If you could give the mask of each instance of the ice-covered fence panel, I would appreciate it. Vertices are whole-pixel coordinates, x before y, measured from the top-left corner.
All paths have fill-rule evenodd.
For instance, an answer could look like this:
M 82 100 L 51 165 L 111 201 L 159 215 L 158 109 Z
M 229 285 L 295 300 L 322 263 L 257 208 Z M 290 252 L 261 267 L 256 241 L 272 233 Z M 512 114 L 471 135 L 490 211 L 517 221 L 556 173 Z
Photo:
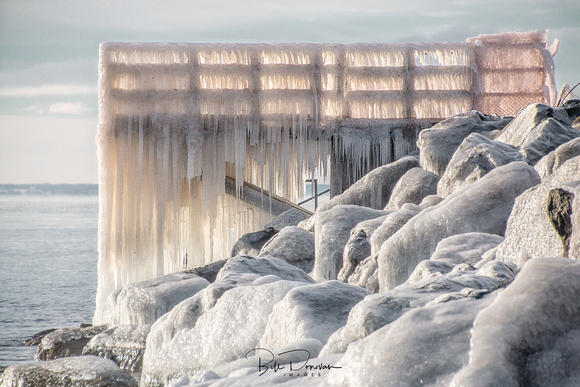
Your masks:
M 529 102 L 549 102 L 553 88 L 553 64 L 547 50 L 544 32 L 479 37 L 466 43 L 395 44 L 232 44 L 102 43 L 100 55 L 100 117 L 98 138 L 100 173 L 99 278 L 95 323 L 102 319 L 106 295 L 123 285 L 226 258 L 236 237 L 262 227 L 272 216 L 270 200 L 258 204 L 236 199 L 244 192 L 244 184 L 251 184 L 293 201 L 301 190 L 305 175 L 325 168 L 332 143 L 341 151 L 347 168 L 356 178 L 373 162 L 387 163 L 413 149 L 415 132 L 425 125 L 474 108 L 487 113 L 512 114 Z M 232 195 L 226 195 L 226 181 L 234 181 Z M 339 141 L 329 141 L 334 135 Z

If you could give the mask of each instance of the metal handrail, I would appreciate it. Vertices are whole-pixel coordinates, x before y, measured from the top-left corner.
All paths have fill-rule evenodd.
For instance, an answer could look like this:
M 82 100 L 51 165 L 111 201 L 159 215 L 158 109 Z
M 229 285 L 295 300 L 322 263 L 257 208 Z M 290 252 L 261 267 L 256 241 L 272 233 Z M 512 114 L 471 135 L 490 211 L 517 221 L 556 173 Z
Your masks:
M 314 210 L 316 210 L 318 206 L 318 197 L 330 192 L 330 188 L 320 193 L 318 193 L 318 188 L 317 179 L 306 179 L 307 184 L 309 182 L 313 184 L 312 196 L 296 204 L 299 205 L 299 206 L 312 200 L 314 200 Z

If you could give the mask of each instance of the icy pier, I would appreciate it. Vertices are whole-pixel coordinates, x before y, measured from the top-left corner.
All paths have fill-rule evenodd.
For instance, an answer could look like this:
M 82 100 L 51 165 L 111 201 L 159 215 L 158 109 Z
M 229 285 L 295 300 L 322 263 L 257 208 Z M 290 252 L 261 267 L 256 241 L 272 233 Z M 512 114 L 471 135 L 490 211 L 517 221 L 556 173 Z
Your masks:
M 487 114 L 514 115 L 518 109 L 536 101 L 550 104 L 555 98 L 554 68 L 545 30 L 531 33 L 511 33 L 470 38 L 464 43 L 386 44 L 218 44 L 102 43 L 100 54 L 100 118 L 98 139 L 100 180 L 99 279 L 95 324 L 101 321 L 106 295 L 124 285 L 226 258 L 237 236 L 263 227 L 272 217 L 272 196 L 295 202 L 306 178 L 318 170 L 325 175 L 330 157 L 335 190 L 344 188 L 337 178 L 353 182 L 372 166 L 388 163 L 415 149 L 417 132 L 441 120 L 474 108 Z M 244 190 L 250 184 L 266 191 L 258 205 L 257 200 L 244 200 Z M 234 190 L 236 195 L 226 194 L 226 179 Z

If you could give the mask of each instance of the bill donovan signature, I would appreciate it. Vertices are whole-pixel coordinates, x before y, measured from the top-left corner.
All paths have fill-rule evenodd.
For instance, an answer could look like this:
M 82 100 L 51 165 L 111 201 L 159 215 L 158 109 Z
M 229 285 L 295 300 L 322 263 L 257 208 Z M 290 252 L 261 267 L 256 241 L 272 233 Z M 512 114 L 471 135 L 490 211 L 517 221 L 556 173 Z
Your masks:
M 258 359 L 258 370 L 261 376 L 269 371 L 273 371 L 274 373 L 282 371 L 289 376 L 322 376 L 319 372 L 313 372 L 340 368 L 342 367 L 322 363 L 314 364 L 309 364 L 311 353 L 306 349 L 295 349 L 278 353 L 277 356 L 287 355 L 289 354 L 301 352 L 305 358 L 301 357 L 301 360 L 295 361 L 290 361 L 287 363 L 282 364 L 277 361 L 273 352 L 264 348 L 254 348 L 246 353 L 245 357 L 247 360 L 249 356 L 256 355 Z

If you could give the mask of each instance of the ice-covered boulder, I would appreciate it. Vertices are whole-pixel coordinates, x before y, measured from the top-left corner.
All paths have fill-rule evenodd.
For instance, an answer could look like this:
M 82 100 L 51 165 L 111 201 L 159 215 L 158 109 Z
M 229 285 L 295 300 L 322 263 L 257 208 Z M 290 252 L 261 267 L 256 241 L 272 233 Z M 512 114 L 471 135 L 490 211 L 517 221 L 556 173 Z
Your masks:
M 523 156 L 525 161 L 532 165 L 536 164 L 543 156 L 554 150 L 559 146 L 575 138 L 580 137 L 580 131 L 571 127 L 572 122 L 565 109 L 559 108 L 552 108 L 543 104 L 536 103 L 524 108 L 498 135 L 494 140 L 518 147 Z
M 264 257 L 236 256 L 238 257 L 230 258 L 218 274 L 216 281 L 221 280 L 226 280 L 236 282 L 245 282 L 252 281 L 262 276 L 273 275 L 285 280 L 289 280 L 307 282 L 313 282 L 315 281 L 302 270 L 279 258 L 271 257 Z
M 580 137 L 563 144 L 542 158 L 540 160 L 534 167 L 542 179 L 546 178 L 559 168 L 565 161 L 575 157 L 580 156 Z
M 351 308 L 369 294 L 364 289 L 338 281 L 327 281 L 322 283 L 299 287 L 290 291 L 281 302 L 275 305 L 270 316 L 263 336 L 260 341 L 260 347 L 276 350 L 292 343 L 306 339 L 318 339 L 322 344 L 326 343 L 330 335 L 346 323 Z
M 411 203 L 419 205 L 426 196 L 437 194 L 437 185 L 439 181 L 439 177 L 433 173 L 417 167 L 409 170 L 401 177 L 394 187 L 390 198 L 385 210 L 399 210 L 404 203 Z
M 378 258 L 380 290 L 389 290 L 406 281 L 413 270 L 418 263 L 431 257 L 440 241 L 450 236 L 470 232 L 480 232 L 504 235 L 506 223 L 513 206 L 515 198 L 528 188 L 539 183 L 539 177 L 533 168 L 522 162 L 514 162 L 507 165 L 496 168 L 475 183 L 466 186 L 451 195 L 439 204 L 424 210 L 410 220 L 382 245 Z
M 479 313 L 475 321 L 472 337 L 469 364 L 454 377 L 453 385 L 486 386 L 492 385 L 511 386 L 525 385 L 566 386 L 576 385 L 580 379 L 580 346 L 574 344 L 580 343 L 580 262 L 557 258 L 549 259 L 535 259 L 527 262 L 512 284 L 499 294 L 491 305 Z
M 444 198 L 463 186 L 478 180 L 491 170 L 499 166 L 509 164 L 510 162 L 522 160 L 523 158 L 518 149 L 514 146 L 491 140 L 478 133 L 473 133 L 465 138 L 449 162 L 442 177 L 437 186 L 437 194 Z
M 550 190 L 561 188 L 569 192 L 575 193 L 574 186 L 567 186 L 567 182 L 573 184 L 573 180 L 580 180 L 580 156 L 568 160 L 536 186 L 529 189 L 517 198 L 513 209 L 508 221 L 504 240 L 499 246 L 496 254 L 497 258 L 503 261 L 517 263 L 523 259 L 556 256 L 563 256 L 563 244 L 548 216 L 547 207 Z M 572 225 L 572 229 L 580 240 L 580 220 L 573 215 L 571 220 L 576 222 L 577 226 Z M 577 196 L 574 200 L 575 206 L 580 206 L 580 200 Z
M 143 356 L 146 346 L 146 340 L 152 326 L 147 324 L 145 325 L 123 325 L 98 334 L 89 341 L 83 350 L 82 355 L 96 355 L 100 357 L 112 360 L 122 369 L 132 372 L 137 372 L 141 370 Z
M 314 255 L 315 251 L 314 234 L 302 228 L 295 226 L 289 226 L 284 228 L 264 245 L 261 250 L 259 256 L 270 256 L 279 258 L 299 268 L 308 273 L 312 271 L 314 264 Z
M 338 205 L 353 205 L 366 207 L 381 210 L 385 207 L 389 200 L 393 189 L 400 178 L 409 170 L 419 166 L 418 158 L 411 156 L 406 156 L 392 163 L 378 167 L 369 172 L 341 194 L 334 197 L 329 201 L 320 205 L 316 212 L 325 212 Z
M 185 272 L 194 274 L 205 279 L 211 283 L 215 281 L 217 274 L 225 264 L 228 261 L 224 259 L 225 260 L 219 260 L 203 266 L 194 268 L 186 271 Z
M 261 285 L 257 284 L 253 285 L 239 286 L 225 292 L 213 307 L 198 318 L 194 328 L 177 332 L 171 341 L 160 350 L 147 346 L 143 367 L 142 386 L 151 386 L 165 383 L 180 376 L 192 375 L 201 370 L 214 368 L 242 358 L 251 350 L 257 347 L 264 332 L 270 315 L 274 306 L 283 299 L 291 289 L 301 286 L 305 286 L 305 282 L 278 280 Z M 151 349 L 156 356 L 147 355 Z
M 469 297 L 463 299 L 450 301 L 412 310 L 404 314 L 391 324 L 385 326 L 355 343 L 351 344 L 337 365 L 342 368 L 331 370 L 328 376 L 329 385 L 354 386 L 403 386 L 426 385 L 448 385 L 454 375 L 468 360 L 470 332 L 473 326 L 473 322 L 478 313 L 492 302 L 493 296 L 478 299 Z
M 494 234 L 482 233 L 466 233 L 452 236 L 444 239 L 439 242 L 434 253 L 430 259 L 436 261 L 441 261 L 455 265 L 463 263 L 474 265 L 482 259 L 483 254 L 499 245 L 505 238 Z
M 104 323 L 114 326 L 123 325 L 139 325 L 150 324 L 169 311 L 181 301 L 190 297 L 206 287 L 210 282 L 190 272 L 177 272 L 160 277 L 127 285 L 112 292 L 107 298 L 105 306 Z
M 354 228 L 351 232 L 351 236 L 344 250 L 343 259 L 343 266 L 338 274 L 337 279 L 344 282 L 347 282 L 349 278 L 359 264 L 362 261 L 371 255 L 371 250 L 370 243 L 368 240 L 366 232 L 362 229 L 358 230 L 356 233 Z
M 274 218 L 271 222 L 267 224 L 264 228 L 267 229 L 271 228 L 279 232 L 286 227 L 297 226 L 301 222 L 305 220 L 309 217 L 306 213 L 300 210 L 295 208 L 290 209 L 285 211 L 279 215 Z
M 343 258 L 344 248 L 349 239 L 350 231 L 359 223 L 366 220 L 380 217 L 389 214 L 385 211 L 352 205 L 338 205 L 326 211 L 317 214 L 315 230 L 315 260 L 313 276 L 319 279 L 335 279 L 343 264 Z
M 15 365 L 9 366 L 1 377 L 2 387 L 64 386 L 109 387 L 137 387 L 138 384 L 129 373 L 121 370 L 113 361 L 95 356 L 78 356 L 53 360 Z
M 382 224 L 377 229 L 370 238 L 371 248 L 371 254 L 378 254 L 383 243 L 393 235 L 405 224 L 413 217 L 420 212 L 417 211 L 403 209 L 389 214 Z
M 511 118 L 505 118 L 494 116 L 486 115 L 476 111 L 471 111 L 466 113 L 455 116 L 438 123 L 431 128 L 421 131 L 418 138 L 417 144 L 420 150 L 421 167 L 426 170 L 434 173 L 441 177 L 453 155 L 464 139 L 472 133 L 479 133 L 492 138 L 511 121 Z
M 489 262 L 479 269 L 464 264 L 456 266 L 444 262 L 430 261 L 423 261 L 416 268 L 407 282 L 390 291 L 368 296 L 354 307 L 349 315 L 347 324 L 332 335 L 321 353 L 321 357 L 334 353 L 344 352 L 348 345 L 363 338 L 382 327 L 393 322 L 412 309 L 457 299 L 466 298 L 478 298 L 490 291 L 507 284 L 513 280 L 514 272 L 506 265 L 497 261 Z
M 85 345 L 96 335 L 108 329 L 106 325 L 101 325 L 82 328 L 65 328 L 53 331 L 45 335 L 40 342 L 35 357 L 36 360 L 49 360 L 66 357 L 76 356 L 80 356 Z

